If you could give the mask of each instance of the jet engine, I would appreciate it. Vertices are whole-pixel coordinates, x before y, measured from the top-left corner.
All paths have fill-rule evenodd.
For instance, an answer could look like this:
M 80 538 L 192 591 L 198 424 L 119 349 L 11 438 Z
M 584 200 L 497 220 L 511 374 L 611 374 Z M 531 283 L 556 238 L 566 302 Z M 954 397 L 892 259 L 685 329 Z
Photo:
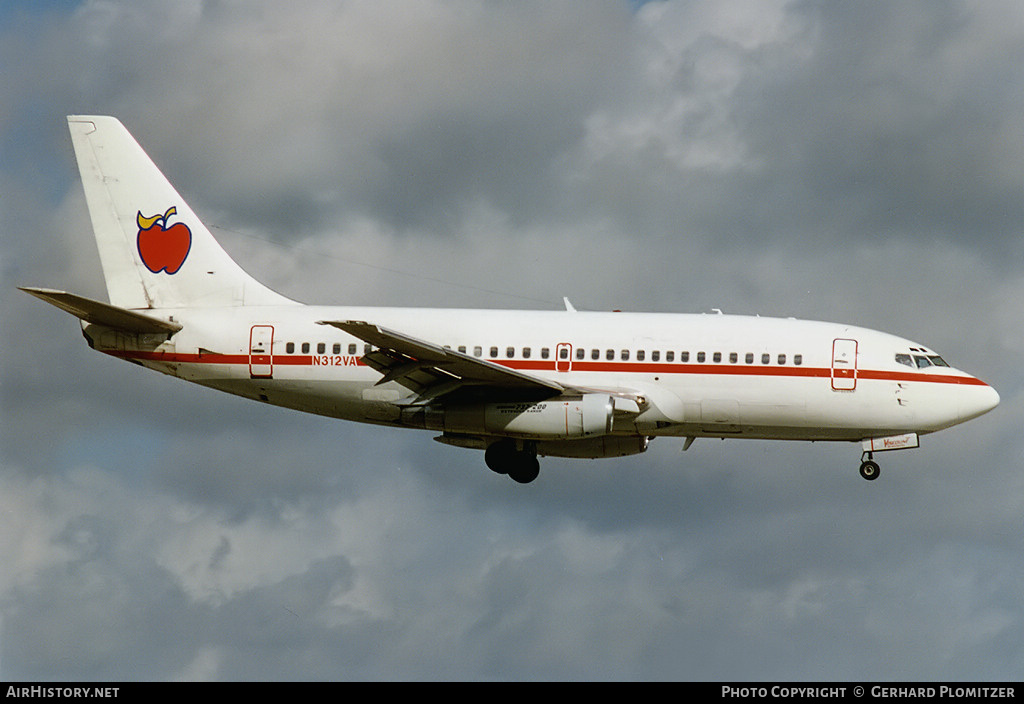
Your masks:
M 544 456 L 582 458 L 608 458 L 639 454 L 645 452 L 648 446 L 648 438 L 644 436 L 613 436 L 605 436 L 574 440 L 538 441 L 536 449 L 538 455 Z
M 577 439 L 609 434 L 612 430 L 614 406 L 612 396 L 605 394 L 586 394 L 576 398 L 558 398 L 534 402 L 516 402 L 446 406 L 410 407 L 402 410 L 402 422 L 408 425 L 455 434 L 494 435 L 527 439 Z

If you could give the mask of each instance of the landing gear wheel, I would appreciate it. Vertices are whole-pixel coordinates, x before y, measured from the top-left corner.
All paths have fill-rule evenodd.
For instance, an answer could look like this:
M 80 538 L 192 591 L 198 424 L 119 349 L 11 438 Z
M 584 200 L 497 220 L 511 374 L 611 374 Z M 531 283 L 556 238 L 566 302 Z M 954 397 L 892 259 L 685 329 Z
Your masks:
M 539 474 L 540 469 L 534 445 L 528 443 L 523 449 L 517 449 L 515 441 L 511 439 L 501 439 L 488 446 L 485 452 L 485 462 L 490 469 L 499 474 L 506 474 L 515 481 L 522 484 L 526 484 L 535 480 Z
M 500 474 L 508 474 L 514 463 L 514 459 L 516 455 L 515 443 L 512 440 L 506 439 L 495 442 L 488 446 L 485 452 L 485 464 L 494 472 Z
M 871 460 L 865 460 L 860 466 L 859 472 L 864 479 L 871 481 L 877 479 L 880 473 L 880 466 L 875 462 Z
M 516 453 L 514 462 L 508 472 L 509 477 L 515 481 L 522 484 L 527 484 L 535 480 L 539 474 L 540 469 L 537 457 L 531 453 L 524 451 L 520 451 Z

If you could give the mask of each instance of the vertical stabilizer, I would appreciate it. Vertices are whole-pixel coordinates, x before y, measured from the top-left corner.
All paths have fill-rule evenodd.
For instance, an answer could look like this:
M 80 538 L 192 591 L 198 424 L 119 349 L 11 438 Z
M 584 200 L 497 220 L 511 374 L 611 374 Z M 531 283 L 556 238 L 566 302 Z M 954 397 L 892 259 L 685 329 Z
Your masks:
M 294 303 L 257 282 L 234 262 L 120 122 L 109 116 L 68 116 L 68 121 L 111 304 L 129 309 L 266 305 Z

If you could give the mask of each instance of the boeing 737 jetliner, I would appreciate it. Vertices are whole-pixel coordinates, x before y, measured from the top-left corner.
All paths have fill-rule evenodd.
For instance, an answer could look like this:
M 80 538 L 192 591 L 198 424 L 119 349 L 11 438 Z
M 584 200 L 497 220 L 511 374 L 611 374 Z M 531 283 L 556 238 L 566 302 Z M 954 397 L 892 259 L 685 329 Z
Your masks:
M 292 301 L 254 280 L 233 261 L 119 121 L 105 116 L 70 116 L 68 120 L 107 287 L 109 304 L 53 289 L 21 289 L 79 317 L 86 341 L 96 350 L 186 380 L 262 402 L 346 420 L 434 431 L 439 442 L 484 451 L 487 467 L 524 484 L 539 473 L 538 456 L 589 458 L 617 457 L 645 452 L 650 440 L 663 435 L 684 439 L 683 450 L 699 437 L 861 442 L 861 476 L 874 480 L 879 473 L 875 452 L 918 447 L 919 437 L 980 416 L 999 404 L 997 391 L 975 377 L 949 366 L 936 352 L 908 339 L 844 324 L 760 317 L 576 311 L 566 299 L 564 311 L 540 311 L 308 306 Z

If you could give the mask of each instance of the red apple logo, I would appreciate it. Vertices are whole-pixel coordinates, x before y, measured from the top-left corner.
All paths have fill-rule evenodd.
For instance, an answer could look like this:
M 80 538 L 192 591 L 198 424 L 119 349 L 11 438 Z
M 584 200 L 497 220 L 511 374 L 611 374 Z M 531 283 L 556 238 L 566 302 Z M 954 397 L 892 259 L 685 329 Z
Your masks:
M 192 234 L 188 226 L 182 223 L 177 223 L 168 227 L 167 220 L 177 212 L 175 206 L 171 206 L 165 213 L 146 217 L 139 210 L 137 216 L 138 231 L 137 245 L 140 256 L 146 267 L 153 273 L 165 272 L 173 275 L 179 270 L 187 257 L 191 247 Z

